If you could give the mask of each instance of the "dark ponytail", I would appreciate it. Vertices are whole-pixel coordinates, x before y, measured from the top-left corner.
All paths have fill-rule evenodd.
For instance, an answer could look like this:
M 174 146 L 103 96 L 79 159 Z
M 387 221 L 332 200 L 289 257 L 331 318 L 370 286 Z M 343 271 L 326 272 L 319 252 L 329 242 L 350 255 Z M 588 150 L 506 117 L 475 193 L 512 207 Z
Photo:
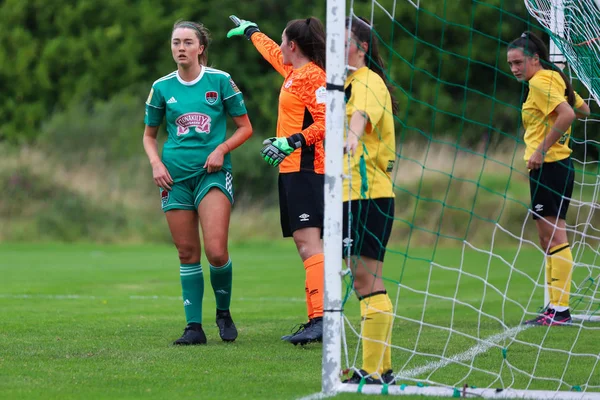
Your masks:
M 372 34 L 372 26 L 366 19 L 362 18 L 353 17 L 346 19 L 346 28 L 351 29 L 351 33 L 358 42 L 365 42 L 369 44 L 368 51 L 365 58 L 366 66 L 382 78 L 390 93 L 392 104 L 392 113 L 396 115 L 399 107 L 395 98 L 392 94 L 395 88 L 389 83 L 384 70 L 385 67 L 383 59 L 379 53 L 377 36 Z
M 304 19 L 298 19 L 290 21 L 285 28 L 285 34 L 288 41 L 294 41 L 300 49 L 303 55 L 304 55 L 323 70 L 325 70 L 326 45 L 326 35 L 324 27 L 320 20 L 314 17 Z
M 542 68 L 552 70 L 559 73 L 563 79 L 566 86 L 565 95 L 570 106 L 573 107 L 575 103 L 575 95 L 573 87 L 567 76 L 563 73 L 561 69 L 549 60 L 549 52 L 547 47 L 543 41 L 536 35 L 532 32 L 526 31 L 521 36 L 510 43 L 508 47 L 510 49 L 519 48 L 523 50 L 525 56 L 532 57 L 535 55 L 539 57 Z M 525 100 L 529 92 L 529 87 L 527 86 L 525 94 Z

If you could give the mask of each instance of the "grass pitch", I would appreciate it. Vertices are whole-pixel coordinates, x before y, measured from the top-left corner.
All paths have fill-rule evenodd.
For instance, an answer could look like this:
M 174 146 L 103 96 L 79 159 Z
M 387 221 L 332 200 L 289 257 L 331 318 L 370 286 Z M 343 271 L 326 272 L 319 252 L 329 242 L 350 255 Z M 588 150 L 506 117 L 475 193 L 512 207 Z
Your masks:
M 176 252 L 172 246 L 126 246 L 1 244 L 0 253 L 0 397 L 4 399 L 134 399 L 194 398 L 199 399 L 295 399 L 320 391 L 321 344 L 293 347 L 279 338 L 304 319 L 304 270 L 291 240 L 268 243 L 235 245 L 230 249 L 234 267 L 232 314 L 240 332 L 236 343 L 221 343 L 214 321 L 215 302 L 208 278 L 205 282 L 204 323 L 209 345 L 179 348 L 170 345 L 182 333 L 185 323 L 181 300 Z M 393 369 L 413 373 L 414 379 L 461 383 L 465 376 L 468 383 L 479 387 L 502 384 L 485 371 L 498 369 L 503 361 L 500 348 L 507 345 L 509 363 L 525 372 L 513 374 L 513 386 L 552 390 L 561 381 L 564 389 L 574 384 L 600 387 L 597 340 L 600 328 L 528 329 L 491 347 L 459 365 L 430 369 L 441 353 L 446 357 L 463 354 L 477 344 L 473 337 L 487 338 L 520 324 L 524 310 L 502 299 L 508 297 L 526 306 L 533 292 L 540 301 L 544 293 L 529 279 L 483 254 L 462 255 L 461 249 L 442 249 L 434 253 L 426 249 L 411 251 L 409 259 L 391 252 L 385 262 L 391 300 L 399 305 L 394 330 Z M 536 252 L 521 252 L 515 265 L 535 277 L 542 262 Z M 358 328 L 358 302 L 352 298 L 346 305 L 348 321 Z M 360 351 L 355 348 L 356 339 L 349 335 L 349 360 L 342 363 L 360 365 Z M 462 273 L 430 264 L 431 258 L 439 265 L 455 267 L 463 265 Z M 483 276 L 507 296 L 503 296 L 476 277 Z M 529 380 L 530 372 L 551 380 Z M 506 367 L 499 376 L 511 383 Z M 553 347 L 554 351 L 540 351 L 540 346 Z M 589 356 L 570 357 L 569 351 Z M 359 398 L 344 393 L 336 398 Z M 410 356 L 412 349 L 422 354 Z M 422 325 L 420 320 L 438 327 Z M 515 251 L 505 251 L 507 258 Z

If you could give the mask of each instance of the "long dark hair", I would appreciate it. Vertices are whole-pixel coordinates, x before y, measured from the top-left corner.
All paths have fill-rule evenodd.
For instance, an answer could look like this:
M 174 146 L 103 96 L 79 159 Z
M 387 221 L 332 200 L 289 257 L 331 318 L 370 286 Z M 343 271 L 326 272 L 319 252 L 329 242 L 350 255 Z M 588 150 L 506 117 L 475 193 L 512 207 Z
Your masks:
M 318 18 L 313 17 L 305 19 L 299 19 L 291 20 L 287 25 L 285 29 L 285 35 L 289 41 L 294 41 L 300 49 L 302 53 L 314 63 L 325 71 L 326 41 L 326 36 L 324 26 Z
M 566 86 L 565 95 L 567 98 L 569 105 L 574 106 L 575 102 L 575 95 L 573 87 L 570 81 L 560 68 L 550 61 L 548 48 L 540 38 L 532 32 L 526 31 L 521 36 L 510 43 L 508 47 L 509 49 L 521 48 L 525 56 L 532 57 L 536 55 L 539 57 L 542 68 L 551 70 L 559 73 L 564 81 Z M 529 91 L 529 86 L 527 86 L 524 95 L 524 99 L 527 98 Z
M 209 31 L 203 24 L 191 21 L 178 20 L 173 27 L 172 32 L 179 28 L 186 28 L 194 30 L 200 44 L 204 46 L 204 50 L 199 56 L 199 63 L 204 66 L 207 66 L 208 58 L 208 48 L 211 40 Z
M 390 93 L 392 104 L 392 111 L 394 115 L 398 112 L 398 105 L 397 101 L 393 95 L 394 86 L 392 86 L 387 78 L 384 70 L 385 66 L 383 59 L 379 53 L 377 36 L 372 33 L 373 26 L 366 19 L 359 17 L 346 18 L 346 28 L 351 30 L 351 32 L 354 38 L 353 39 L 360 43 L 365 42 L 369 44 L 368 51 L 366 54 L 366 66 L 381 77 Z

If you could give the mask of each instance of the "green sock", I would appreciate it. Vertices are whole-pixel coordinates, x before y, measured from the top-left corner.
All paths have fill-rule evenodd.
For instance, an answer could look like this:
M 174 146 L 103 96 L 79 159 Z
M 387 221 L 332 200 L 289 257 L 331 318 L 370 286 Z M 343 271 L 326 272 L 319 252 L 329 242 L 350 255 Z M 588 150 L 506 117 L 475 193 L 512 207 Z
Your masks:
M 202 268 L 199 262 L 194 264 L 180 264 L 180 275 L 181 281 L 183 302 L 187 323 L 202 323 L 202 305 L 204 290 L 204 280 Z
M 228 310 L 230 306 L 232 285 L 232 263 L 230 259 L 226 264 L 221 267 L 215 267 L 210 264 L 210 277 L 216 300 L 216 306 L 217 310 Z

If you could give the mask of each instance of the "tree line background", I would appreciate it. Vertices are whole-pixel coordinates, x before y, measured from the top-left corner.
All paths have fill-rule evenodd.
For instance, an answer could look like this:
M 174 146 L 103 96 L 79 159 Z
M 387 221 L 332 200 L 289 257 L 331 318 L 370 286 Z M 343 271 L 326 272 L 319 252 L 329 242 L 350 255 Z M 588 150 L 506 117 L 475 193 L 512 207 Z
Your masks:
M 45 0 L 0 0 L 0 140 L 5 160 L 0 166 L 0 181 L 11 195 L 11 200 L 0 200 L 0 216 L 6 224 L 25 213 L 18 205 L 18 200 L 41 196 L 48 201 L 64 183 L 63 193 L 77 192 L 83 197 L 74 210 L 55 210 L 57 221 L 47 221 L 44 229 L 55 230 L 64 215 L 83 213 L 93 187 L 82 192 L 83 183 L 74 188 L 58 178 L 88 168 L 95 173 L 103 171 L 105 180 L 98 190 L 107 190 L 104 198 L 127 202 L 112 192 L 137 189 L 140 196 L 154 190 L 141 144 L 145 100 L 153 81 L 175 69 L 168 40 L 175 20 L 184 19 L 203 22 L 212 33 L 212 42 L 208 50 L 209 65 L 229 72 L 243 92 L 255 133 L 251 141 L 233 153 L 234 174 L 238 199 L 275 205 L 276 173 L 258 158 L 261 140 L 275 134 L 278 97 L 282 79 L 245 38 L 226 39 L 226 32 L 233 26 L 228 17 L 232 14 L 257 22 L 261 30 L 278 42 L 288 20 L 315 15 L 325 23 L 326 0 L 223 0 L 192 2 L 141 0 L 134 2 L 123 0 L 67 0 L 60 2 Z M 527 13 L 522 1 L 489 0 L 484 3 L 468 0 L 422 1 L 420 12 L 404 0 L 395 2 L 394 24 L 380 7 L 371 8 L 371 2 L 356 0 L 354 12 L 369 18 L 373 15 L 382 54 L 400 106 L 396 122 L 398 139 L 404 142 L 415 141 L 448 140 L 460 148 L 484 151 L 504 141 L 521 141 L 519 102 L 524 87 L 513 79 L 506 64 L 506 44 L 526 29 L 540 30 Z M 379 0 L 380 4 L 390 13 L 394 8 L 393 0 Z M 105 217 L 92 213 L 91 222 Z M 112 215 L 119 214 L 118 207 L 112 207 Z

